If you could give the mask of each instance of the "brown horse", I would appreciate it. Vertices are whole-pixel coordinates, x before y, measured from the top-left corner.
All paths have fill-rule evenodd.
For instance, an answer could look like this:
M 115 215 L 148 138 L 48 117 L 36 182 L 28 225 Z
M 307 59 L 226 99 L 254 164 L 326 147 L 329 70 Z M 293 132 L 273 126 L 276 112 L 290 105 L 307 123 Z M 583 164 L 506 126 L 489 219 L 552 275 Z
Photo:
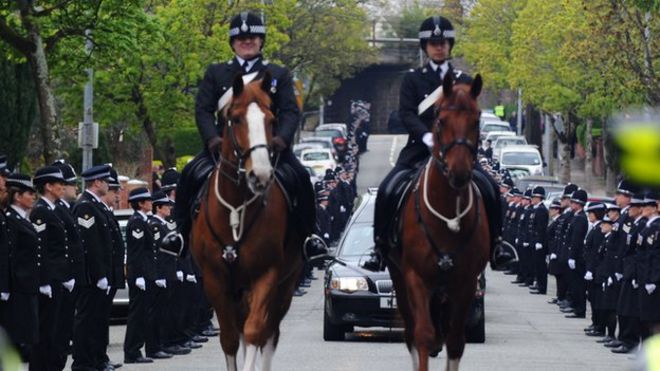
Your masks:
M 456 371 L 465 346 L 465 324 L 480 272 L 484 269 L 489 257 L 490 239 L 484 204 L 476 187 L 471 180 L 479 137 L 479 110 L 476 99 L 480 93 L 482 85 L 481 77 L 477 75 L 472 84 L 454 84 L 452 74 L 448 73 L 443 82 L 443 94 L 436 104 L 438 116 L 433 128 L 434 145 L 431 156 L 401 210 L 400 249 L 392 249 L 386 261 L 395 287 L 398 307 L 405 324 L 405 341 L 412 356 L 414 370 L 427 371 L 429 367 L 429 356 L 436 356 L 446 342 L 448 355 L 447 370 Z
M 272 83 L 268 74 L 263 80 L 246 84 L 240 76 L 234 81 L 232 101 L 224 111 L 227 123 L 224 127 L 223 143 L 218 164 L 210 176 L 199 214 L 194 223 L 191 239 L 191 250 L 202 271 L 205 292 L 216 312 L 220 326 L 220 339 L 229 371 L 237 371 L 237 353 L 242 342 L 245 361 L 243 371 L 255 371 L 260 353 L 261 370 L 269 371 L 280 332 L 280 323 L 290 306 L 294 289 L 303 265 L 301 250 L 304 237 L 289 225 L 287 200 L 279 183 L 275 181 L 273 164 L 277 157 L 270 149 L 274 117 L 269 107 L 271 102 L 267 92 Z

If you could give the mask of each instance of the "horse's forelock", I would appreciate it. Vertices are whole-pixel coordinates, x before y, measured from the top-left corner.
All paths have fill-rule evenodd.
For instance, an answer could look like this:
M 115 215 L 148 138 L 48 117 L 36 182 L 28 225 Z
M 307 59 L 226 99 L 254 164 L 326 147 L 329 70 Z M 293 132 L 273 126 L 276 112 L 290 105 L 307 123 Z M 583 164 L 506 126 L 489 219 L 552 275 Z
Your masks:
M 269 121 L 272 120 L 273 116 L 272 112 L 270 111 L 271 101 L 270 97 L 267 92 L 263 91 L 261 88 L 260 81 L 255 81 L 245 86 L 244 90 L 238 97 L 234 97 L 234 100 L 231 105 L 232 115 L 242 117 L 246 115 L 248 107 L 251 103 L 256 102 L 264 113 Z
M 478 105 L 476 100 L 470 94 L 470 84 L 460 83 L 454 85 L 452 94 L 449 98 L 441 97 L 441 101 L 439 103 L 439 107 L 448 106 L 452 106 L 453 110 L 466 111 L 474 111 L 478 110 Z

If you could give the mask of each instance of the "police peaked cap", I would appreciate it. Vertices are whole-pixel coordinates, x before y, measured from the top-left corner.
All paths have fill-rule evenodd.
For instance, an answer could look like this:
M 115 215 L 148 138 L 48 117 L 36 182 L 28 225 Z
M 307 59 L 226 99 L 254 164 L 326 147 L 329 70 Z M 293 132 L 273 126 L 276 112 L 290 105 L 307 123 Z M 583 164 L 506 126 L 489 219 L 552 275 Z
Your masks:
M 552 209 L 561 209 L 561 203 L 559 199 L 555 199 L 553 200 L 552 201 L 550 207 Z
M 563 193 L 562 198 L 570 198 L 574 192 L 578 190 L 578 187 L 574 184 L 569 183 L 569 184 L 565 186 Z
M 110 168 L 110 176 L 108 179 L 109 187 L 114 189 L 118 189 L 121 188 L 121 185 L 118 178 L 118 174 L 116 170 L 114 168 Z
M 521 191 L 517 188 L 515 187 L 514 186 L 510 192 L 512 196 L 521 196 L 523 195 Z
M 501 186 L 503 186 L 507 188 L 511 189 L 515 186 L 514 185 L 513 181 L 509 178 L 506 178 L 501 182 Z
M 66 182 L 70 184 L 74 184 L 77 180 L 77 176 L 75 170 L 70 164 L 66 163 L 62 160 L 58 160 L 51 165 L 59 168 Z
M 178 182 L 180 177 L 180 175 L 176 168 L 168 168 L 163 174 L 161 178 L 161 189 L 166 192 L 175 188 L 176 188 Z
M 640 192 L 639 192 L 632 195 L 630 203 L 631 206 L 644 206 L 645 204 L 644 197 L 645 199 L 644 193 Z
M 583 205 L 585 205 L 587 201 L 588 197 L 587 193 L 584 189 L 579 189 L 574 192 L 573 193 L 570 199 L 571 202 L 577 203 Z
M 524 192 L 523 197 L 526 199 L 531 199 L 532 194 L 532 190 L 530 189 L 528 189 Z
M 532 197 L 536 197 L 545 198 L 546 192 L 544 188 L 540 186 L 536 186 L 533 190 L 532 193 Z
M 230 22 L 229 37 L 230 45 L 237 36 L 258 36 L 265 40 L 266 34 L 266 28 L 260 16 L 258 16 L 250 12 L 244 11 L 232 18 Z
M 152 196 L 153 206 L 172 205 L 175 203 L 162 191 L 155 191 Z
M 323 180 L 327 182 L 330 181 L 335 181 L 336 179 L 334 173 L 329 173 L 327 172 L 324 177 Z
M 591 202 L 586 209 L 587 212 L 604 211 L 608 208 L 606 206 L 604 203 L 598 202 Z
M 651 206 L 656 205 L 659 200 L 660 202 L 660 191 L 654 190 L 650 190 L 652 191 L 649 191 L 645 194 L 644 201 L 647 206 Z
M 619 205 L 608 203 L 606 204 L 606 208 L 608 212 L 614 210 L 619 211 L 622 209 L 618 206 Z
M 441 41 L 446 40 L 450 43 L 450 48 L 453 48 L 455 39 L 455 31 L 453 26 L 447 18 L 440 16 L 433 16 L 424 20 L 420 26 L 419 33 L 420 46 L 422 50 L 425 50 L 426 44 L 429 40 L 434 41 Z
M 604 223 L 613 224 L 615 221 L 610 218 L 606 213 L 601 220 Z
M 638 188 L 635 186 L 630 182 L 626 180 L 623 180 L 618 183 L 616 194 L 621 194 L 632 197 L 634 194 L 638 192 Z
M 148 189 L 144 187 L 140 187 L 140 188 L 133 189 L 129 194 L 128 201 L 130 202 L 139 201 L 152 200 L 152 196 Z
M 82 178 L 86 181 L 90 181 L 98 179 L 105 180 L 111 176 L 111 167 L 108 165 L 98 165 L 90 168 L 86 170 L 81 173 Z
M 34 185 L 31 178 L 27 175 L 16 173 L 8 175 L 5 183 L 7 187 L 13 187 L 18 188 L 22 190 L 28 190 L 34 192 L 36 192 Z
M 66 181 L 61 171 L 58 167 L 54 166 L 46 166 L 37 170 L 33 179 L 33 182 L 36 184 L 41 185 L 49 183 L 61 183 L 65 185 Z
M 7 168 L 7 159 L 6 155 L 0 155 L 0 175 L 4 175 L 5 176 L 9 174 L 9 172 Z

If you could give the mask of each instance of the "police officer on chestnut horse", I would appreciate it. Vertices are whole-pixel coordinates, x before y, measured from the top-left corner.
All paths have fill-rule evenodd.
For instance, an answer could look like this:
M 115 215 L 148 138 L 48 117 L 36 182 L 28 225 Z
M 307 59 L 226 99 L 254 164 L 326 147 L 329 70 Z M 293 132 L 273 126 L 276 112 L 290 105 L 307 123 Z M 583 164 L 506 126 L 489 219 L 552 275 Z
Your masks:
M 272 141 L 272 150 L 279 155 L 276 173 L 290 197 L 293 208 L 292 215 L 305 230 L 306 235 L 310 236 L 305 244 L 304 251 L 306 257 L 325 255 L 325 245 L 322 240 L 313 234 L 315 223 L 315 195 L 307 172 L 293 154 L 291 147 L 300 119 L 300 113 L 294 92 L 291 74 L 287 69 L 264 60 L 261 53 L 266 37 L 266 28 L 260 17 L 248 12 L 242 12 L 230 21 L 229 42 L 235 55 L 229 62 L 209 66 L 199 86 L 195 107 L 196 122 L 205 147 L 183 170 L 179 183 L 174 216 L 186 239 L 191 229 L 191 216 L 197 194 L 215 165 L 216 158 L 222 145 L 222 134 L 226 119 L 222 114 L 222 110 L 232 99 L 232 85 L 235 77 L 242 75 L 245 83 L 262 79 L 267 72 L 272 78 L 270 93 L 272 104 L 271 109 L 276 118 L 275 131 Z
M 399 114 L 403 124 L 409 132 L 408 142 L 401 152 L 395 166 L 380 184 L 376 201 L 374 231 L 375 251 L 369 260 L 364 263 L 365 268 L 375 271 L 384 269 L 385 258 L 391 246 L 396 245 L 395 237 L 388 235 L 388 231 L 397 230 L 396 221 L 388 216 L 397 214 L 397 205 L 405 192 L 406 185 L 429 156 L 433 145 L 433 137 L 431 131 L 436 115 L 434 107 L 442 91 L 442 82 L 447 73 L 453 74 L 454 83 L 471 83 L 473 78 L 454 68 L 450 62 L 452 49 L 455 42 L 455 31 L 450 21 L 440 16 L 434 16 L 423 21 L 419 31 L 420 46 L 430 60 L 422 67 L 409 71 L 405 76 L 401 85 Z M 496 268 L 515 260 L 515 252 L 500 244 L 501 236 L 502 217 L 498 185 L 476 163 L 473 177 L 481 192 L 486 206 L 491 235 L 493 239 L 491 254 L 491 267 Z

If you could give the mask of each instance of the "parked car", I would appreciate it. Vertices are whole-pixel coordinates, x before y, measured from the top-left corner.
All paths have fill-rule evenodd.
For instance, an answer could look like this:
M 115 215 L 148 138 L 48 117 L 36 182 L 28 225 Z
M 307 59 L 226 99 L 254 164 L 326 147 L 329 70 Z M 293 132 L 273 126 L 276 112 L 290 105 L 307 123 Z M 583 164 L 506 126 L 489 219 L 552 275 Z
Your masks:
M 317 173 L 314 169 L 308 166 L 304 166 L 310 176 L 310 181 L 313 185 L 317 182 L 323 180 L 323 178 L 324 174 Z
M 346 129 L 343 127 L 338 127 L 334 125 L 330 124 L 326 124 L 320 126 L 315 129 L 314 135 L 318 137 L 328 137 L 332 139 L 332 143 L 336 151 L 339 161 L 343 161 L 346 154 L 348 150 L 348 139 Z
M 510 136 L 501 136 L 494 140 L 492 144 L 493 152 L 493 158 L 499 158 L 499 156 L 501 149 L 508 146 L 517 145 L 527 145 L 527 141 L 525 137 L 521 136 Z
M 337 164 L 334 158 L 331 150 L 323 148 L 314 148 L 310 149 L 304 149 L 301 153 L 300 159 L 302 164 L 313 169 L 316 174 L 325 174 L 327 169 L 335 169 Z
M 388 271 L 374 272 L 363 269 L 361 265 L 373 251 L 373 217 L 377 188 L 371 188 L 360 199 L 360 203 L 356 208 L 340 241 L 335 256 L 335 260 L 328 265 L 325 276 L 323 335 L 325 341 L 343 341 L 346 333 L 353 332 L 355 326 L 364 327 L 402 327 L 403 324 L 396 310 L 396 300 L 392 281 Z M 466 339 L 470 342 L 485 342 L 484 294 L 486 277 L 482 274 L 475 292 L 475 299 L 472 304 L 466 327 Z
M 539 150 L 532 146 L 510 146 L 501 149 L 499 158 L 500 166 L 504 168 L 519 168 L 526 169 L 529 173 L 529 175 L 544 175 L 544 165 Z
M 324 148 L 322 144 L 320 143 L 309 142 L 307 143 L 298 143 L 293 145 L 293 149 L 292 149 L 295 156 L 300 160 L 300 156 L 302 152 L 304 149 L 319 148 Z
M 495 121 L 497 122 L 501 122 L 501 119 L 493 113 L 491 112 L 482 111 L 480 118 L 480 127 L 481 127 L 487 122 Z
M 321 137 L 313 136 L 311 137 L 303 137 L 299 139 L 300 144 L 312 143 L 316 143 L 320 145 L 324 148 L 331 150 L 335 159 L 338 160 L 338 158 L 334 144 L 332 142 L 332 138 L 326 137 Z
M 501 121 L 486 121 L 480 130 L 480 138 L 483 142 L 489 132 L 500 131 L 511 131 L 510 125 L 508 123 Z
M 336 129 L 341 130 L 344 136 L 348 137 L 348 126 L 344 123 L 324 123 L 326 124 L 318 125 L 315 130 L 326 129 Z

